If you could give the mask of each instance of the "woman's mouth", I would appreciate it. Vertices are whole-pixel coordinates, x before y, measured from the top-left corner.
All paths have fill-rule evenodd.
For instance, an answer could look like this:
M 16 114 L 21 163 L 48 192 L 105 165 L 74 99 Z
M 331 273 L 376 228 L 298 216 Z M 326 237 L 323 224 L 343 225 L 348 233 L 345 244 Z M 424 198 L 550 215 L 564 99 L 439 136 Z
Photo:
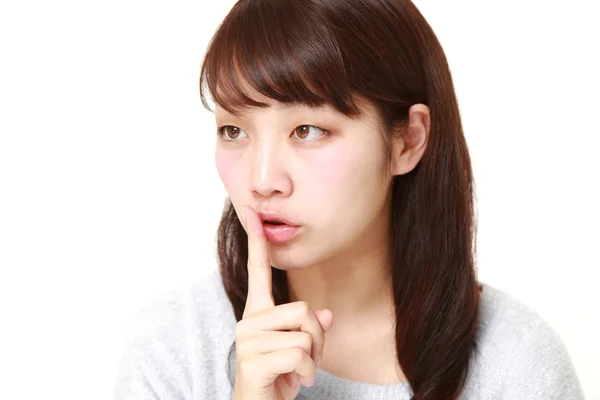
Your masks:
M 259 216 L 263 224 L 265 235 L 268 242 L 275 243 L 283 243 L 292 239 L 297 233 L 299 228 L 301 227 L 291 222 L 284 216 L 276 212 L 258 212 Z
M 276 222 L 264 221 L 263 224 L 265 236 L 268 242 L 275 243 L 282 243 L 286 242 L 290 240 L 295 236 L 298 231 L 300 227 L 288 225 L 280 222 Z

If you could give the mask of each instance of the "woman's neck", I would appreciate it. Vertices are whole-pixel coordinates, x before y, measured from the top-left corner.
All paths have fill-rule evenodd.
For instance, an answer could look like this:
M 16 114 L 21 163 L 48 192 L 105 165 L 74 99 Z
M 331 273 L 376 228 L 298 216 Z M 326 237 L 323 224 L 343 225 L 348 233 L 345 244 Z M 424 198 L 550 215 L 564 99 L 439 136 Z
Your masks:
M 386 240 L 375 240 L 358 247 L 354 247 L 355 251 L 340 255 L 323 263 L 304 269 L 287 271 L 287 278 L 291 301 L 305 300 L 313 310 L 317 310 L 326 308 L 332 311 L 337 324 L 343 323 L 344 319 L 356 323 L 367 318 L 391 312 L 393 303 L 393 294 L 390 273 L 388 251 Z

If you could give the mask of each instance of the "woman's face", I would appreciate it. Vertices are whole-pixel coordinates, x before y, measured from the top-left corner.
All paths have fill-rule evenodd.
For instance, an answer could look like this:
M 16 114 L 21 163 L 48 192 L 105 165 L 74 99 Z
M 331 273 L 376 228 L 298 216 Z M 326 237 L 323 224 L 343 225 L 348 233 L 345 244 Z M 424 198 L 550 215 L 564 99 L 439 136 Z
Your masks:
M 248 205 L 258 212 L 276 212 L 299 227 L 291 239 L 281 243 L 269 242 L 272 265 L 280 269 L 292 269 L 309 267 L 337 257 L 354 257 L 371 242 L 387 236 L 390 206 L 389 197 L 391 175 L 387 167 L 381 129 L 374 109 L 369 105 L 364 106 L 366 111 L 360 119 L 350 119 L 329 106 L 313 109 L 300 105 L 288 106 L 270 101 L 270 108 L 249 110 L 237 118 L 217 106 L 215 112 L 217 127 L 222 127 L 222 134 L 217 138 L 216 164 L 220 177 L 239 216 L 243 205 Z

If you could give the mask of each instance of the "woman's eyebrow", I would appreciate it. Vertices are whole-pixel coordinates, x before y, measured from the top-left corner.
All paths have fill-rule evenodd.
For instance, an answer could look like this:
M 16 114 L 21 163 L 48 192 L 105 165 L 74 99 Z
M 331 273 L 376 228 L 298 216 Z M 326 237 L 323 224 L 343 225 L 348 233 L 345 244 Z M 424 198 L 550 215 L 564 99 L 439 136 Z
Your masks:
M 326 105 L 313 106 L 302 103 L 295 103 L 280 103 L 278 106 L 282 111 L 294 113 L 295 112 L 305 112 L 305 111 L 317 113 L 325 113 L 335 115 L 335 111 L 330 106 Z M 215 111 L 215 115 L 218 119 L 219 114 L 223 114 L 224 117 L 234 117 L 238 119 L 249 119 L 249 114 L 253 109 L 250 108 L 237 110 L 235 114 L 230 113 L 225 109 L 220 107 Z

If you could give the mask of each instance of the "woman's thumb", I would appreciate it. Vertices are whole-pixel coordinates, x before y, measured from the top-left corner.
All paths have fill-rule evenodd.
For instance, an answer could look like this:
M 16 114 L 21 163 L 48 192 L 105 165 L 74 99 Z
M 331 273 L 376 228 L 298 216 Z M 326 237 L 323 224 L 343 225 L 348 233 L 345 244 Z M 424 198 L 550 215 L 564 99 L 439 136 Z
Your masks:
M 318 310 L 314 312 L 314 313 L 322 328 L 324 332 L 326 332 L 330 330 L 333 324 L 334 320 L 334 318 L 332 312 L 328 309 L 321 309 L 323 310 Z

